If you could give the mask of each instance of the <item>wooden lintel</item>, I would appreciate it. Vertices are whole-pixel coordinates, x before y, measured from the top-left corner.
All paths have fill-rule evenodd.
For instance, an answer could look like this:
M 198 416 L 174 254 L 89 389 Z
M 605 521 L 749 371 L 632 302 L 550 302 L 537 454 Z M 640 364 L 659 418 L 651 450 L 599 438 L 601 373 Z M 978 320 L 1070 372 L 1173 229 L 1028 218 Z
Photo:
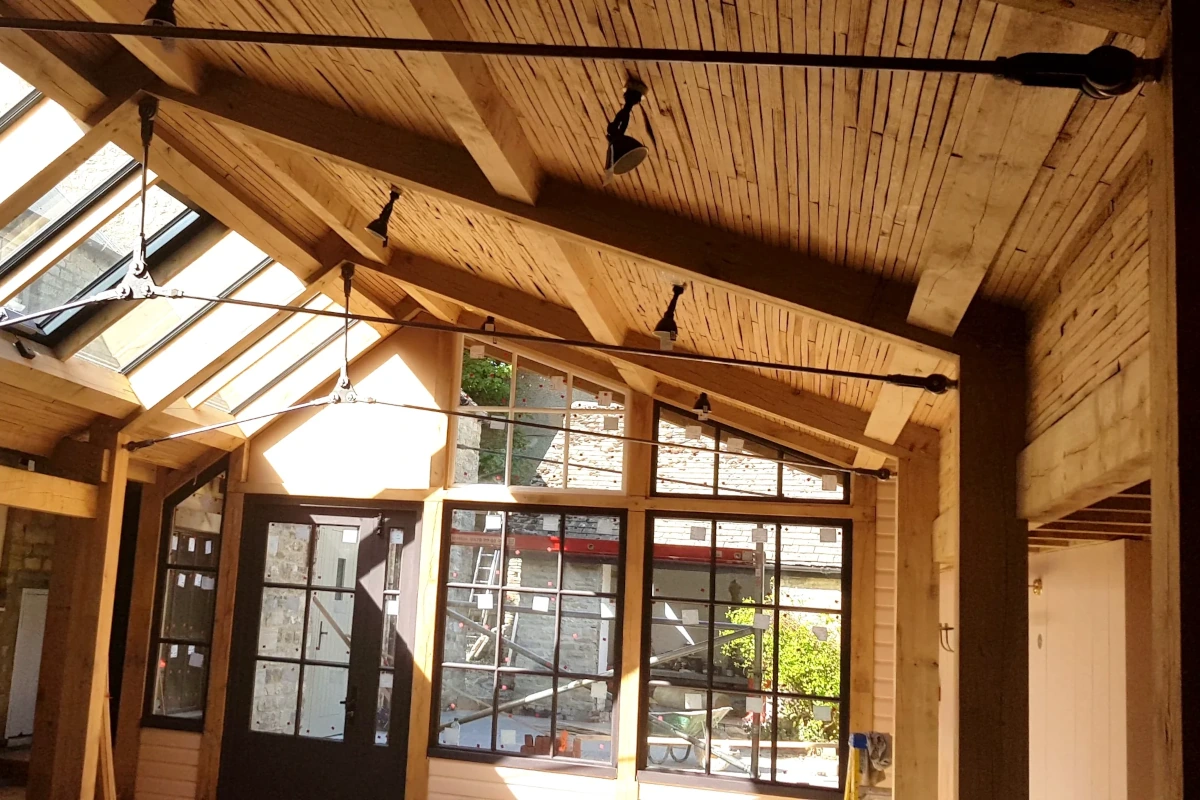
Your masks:
M 8 506 L 79 518 L 94 518 L 97 508 L 97 489 L 95 485 L 6 466 L 0 466 L 0 505 Z

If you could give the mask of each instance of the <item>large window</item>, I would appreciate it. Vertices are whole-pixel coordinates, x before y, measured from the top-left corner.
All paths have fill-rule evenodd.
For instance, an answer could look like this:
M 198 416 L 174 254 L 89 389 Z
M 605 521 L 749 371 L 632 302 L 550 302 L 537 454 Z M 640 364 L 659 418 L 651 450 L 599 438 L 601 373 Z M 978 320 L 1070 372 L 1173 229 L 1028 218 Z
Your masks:
M 820 460 L 761 439 L 711 420 L 703 421 L 691 414 L 660 404 L 656 406 L 656 441 L 684 446 L 661 445 L 655 448 L 653 493 L 709 497 L 716 496 L 743 499 L 795 500 L 811 502 L 849 502 L 845 472 L 825 466 Z
M 147 723 L 199 730 L 203 722 L 220 550 L 226 479 L 225 465 L 219 464 L 169 499 L 164 509 L 164 537 L 160 546 L 159 587 L 151 653 L 152 660 L 146 707 Z
M 442 569 L 440 665 L 432 726 L 435 747 L 441 751 L 555 759 L 609 766 L 613 764 L 615 669 L 619 662 L 621 561 L 623 517 L 612 512 L 533 508 L 508 511 L 460 508 L 449 511 Z
M 849 552 L 849 529 L 842 523 L 761 521 L 750 518 L 675 517 L 653 516 L 645 618 L 650 630 L 643 672 L 646 713 L 642 729 L 642 767 L 650 770 L 834 789 L 841 785 L 847 708 L 844 699 L 848 678 L 847 628 L 849 573 L 843 569 L 843 554 Z
M 480 418 L 458 417 L 454 479 L 458 485 L 485 484 L 589 490 L 621 490 L 624 448 L 622 440 L 589 434 L 624 435 L 625 395 L 569 373 L 508 352 L 491 345 L 469 339 L 465 342 L 460 388 L 460 409 Z

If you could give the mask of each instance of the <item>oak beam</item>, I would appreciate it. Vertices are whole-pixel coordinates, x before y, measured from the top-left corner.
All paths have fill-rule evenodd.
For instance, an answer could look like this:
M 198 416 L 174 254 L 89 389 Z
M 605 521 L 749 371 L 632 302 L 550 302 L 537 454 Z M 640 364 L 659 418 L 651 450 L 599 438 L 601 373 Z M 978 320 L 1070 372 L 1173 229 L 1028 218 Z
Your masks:
M 1152 504 L 1151 567 L 1153 669 L 1150 681 L 1154 718 L 1149 746 L 1153 753 L 1148 784 L 1138 787 L 1140 795 L 1165 800 L 1180 800 L 1200 787 L 1200 712 L 1194 678 L 1197 672 L 1200 588 L 1196 567 L 1200 564 L 1200 491 L 1195 442 L 1200 440 L 1196 410 L 1200 401 L 1200 367 L 1195 356 L 1200 344 L 1200 323 L 1196 310 L 1200 294 L 1200 281 L 1190 262 L 1197 245 L 1196 219 L 1200 211 L 1200 163 L 1193 140 L 1200 127 L 1200 102 L 1195 83 L 1200 73 L 1200 51 L 1195 44 L 1200 33 L 1200 7 L 1186 0 L 1169 1 L 1147 47 L 1148 54 L 1165 58 L 1163 81 L 1146 89 L 1150 168 L 1150 383 Z
M 884 384 L 879 391 L 864 431 L 867 436 L 893 445 L 901 436 L 923 394 L 923 390 L 889 384 Z M 884 372 L 891 374 L 929 375 L 937 371 L 940 363 L 937 359 L 909 349 L 894 348 L 885 366 Z M 861 447 L 854 461 L 854 466 L 872 469 L 877 469 L 883 466 L 886 459 L 882 454 Z
M 107 700 L 107 659 L 111 633 L 113 605 L 129 455 L 125 445 L 128 440 L 118 433 L 106 432 L 95 436 L 107 451 L 108 472 L 98 489 L 96 519 L 80 523 L 78 533 L 79 554 L 75 564 L 70 620 L 64 656 L 60 709 L 63 719 L 57 727 L 50 791 L 50 800 L 91 800 L 95 796 L 103 707 Z
M 91 484 L 0 465 L 0 506 L 8 506 L 53 514 L 87 519 L 95 517 L 97 510 L 97 487 Z
M 73 55 L 62 50 L 60 44 L 43 35 L 18 31 L 5 31 L 0 38 L 0 61 L 28 83 L 36 87 L 78 119 L 85 119 L 106 101 L 106 94 L 76 61 Z M 0 0 L 0 16 L 19 17 L 24 15 L 10 6 L 5 0 Z
M 1158 20 L 1164 6 L 1162 0 L 1075 0 L 998 0 L 999 4 L 1034 12 L 1051 18 L 1055 17 L 1079 24 L 1094 26 L 1119 33 L 1124 33 L 1143 38 L 1147 37 Z
M 1153 446 L 1151 380 L 1151 355 L 1146 353 L 1127 364 L 1025 448 L 1020 455 L 1018 479 L 1018 508 L 1021 517 L 1034 523 L 1051 522 L 1150 478 Z
M 378 178 L 499 217 L 531 229 L 647 263 L 681 277 L 718 286 L 952 361 L 959 344 L 946 336 L 911 325 L 896 310 L 910 306 L 913 288 L 678 217 L 553 179 L 544 182 L 535 207 L 497 195 L 466 152 L 308 99 L 266 88 L 234 75 L 214 75 L 201 95 L 190 95 L 159 84 L 151 90 L 171 103 L 177 103 L 206 116 Z
M 165 43 L 158 40 L 142 37 L 115 36 L 116 40 L 163 81 L 176 88 L 194 93 L 200 91 L 203 77 L 203 65 L 189 57 L 180 42 Z M 134 0 L 70 0 L 71 4 L 96 22 L 135 24 L 142 23 L 148 7 Z

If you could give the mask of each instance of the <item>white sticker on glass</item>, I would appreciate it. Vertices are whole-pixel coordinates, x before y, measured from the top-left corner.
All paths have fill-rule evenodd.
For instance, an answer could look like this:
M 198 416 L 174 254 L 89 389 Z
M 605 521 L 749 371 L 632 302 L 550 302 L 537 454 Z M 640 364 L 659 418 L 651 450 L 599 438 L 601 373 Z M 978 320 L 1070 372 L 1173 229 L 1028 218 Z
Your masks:
M 195 539 L 191 537 L 187 537 L 187 548 L 188 552 L 195 552 Z
M 764 713 L 764 702 L 762 697 L 746 697 L 746 711 L 749 713 Z
M 489 429 L 494 430 L 504 430 L 506 426 L 504 420 L 501 418 L 489 418 L 488 425 Z
M 617 431 L 620 427 L 620 418 L 613 415 L 608 415 L 603 417 L 603 430 L 608 431 Z
M 344 529 L 342 533 L 342 543 L 347 544 L 356 544 L 358 540 L 358 529 Z
M 205 540 L 205 546 L 204 551 L 206 555 L 212 555 L 212 550 L 213 544 L 212 540 Z
M 393 688 L 393 674 L 389 672 L 380 672 L 379 688 L 384 689 L 388 689 Z
M 766 528 L 762 527 L 755 527 L 752 531 L 752 542 L 757 543 L 766 543 L 768 539 L 768 533 Z
M 821 528 L 819 533 L 821 543 L 835 543 L 837 540 L 837 529 L 833 528 Z
M 189 655 L 188 662 L 189 666 L 198 668 L 203 666 L 204 660 L 204 655 L 198 652 L 194 652 Z
M 762 630 L 770 629 L 772 619 L 770 614 L 755 613 L 753 620 L 753 627 Z
M 277 537 L 273 534 L 269 536 L 267 546 L 267 554 L 272 557 L 277 555 L 279 542 Z
M 178 656 L 178 652 L 179 646 L 176 644 L 172 644 L 170 647 L 169 657 L 173 659 Z
M 552 514 L 542 516 L 542 527 L 543 531 L 550 531 L 557 532 L 559 528 L 559 516 Z
M 599 517 L 596 521 L 596 533 L 599 535 L 611 535 L 614 531 L 613 519 L 608 517 Z
M 203 582 L 203 576 L 197 572 L 193 577 L 193 587 L 200 587 Z
M 457 722 L 451 725 L 442 731 L 442 743 L 449 746 L 459 746 L 460 742 L 461 729 Z
M 611 391 L 603 390 L 598 393 L 598 405 L 602 407 L 607 407 L 611 406 L 613 397 Z
M 485 516 L 485 531 L 498 531 L 502 528 L 503 518 L 501 514 L 497 513 L 490 513 Z
M 173 551 L 177 550 L 178 546 L 178 535 L 172 535 L 170 542 L 170 550 Z
M 832 721 L 832 707 L 827 705 L 818 705 L 814 704 L 813 709 L 813 715 L 816 720 L 823 721 Z
M 389 541 L 391 545 L 403 545 L 404 537 L 404 528 L 391 528 L 389 532 Z
M 607 684 L 603 682 L 593 682 L 590 688 L 592 698 L 599 701 L 603 701 L 607 698 L 608 690 Z
M 544 613 L 549 611 L 550 605 L 550 597 L 538 595 L 533 597 L 532 604 L 532 609 L 536 612 L 540 612 Z
M 692 526 L 690 529 L 690 539 L 697 541 L 703 541 L 707 538 L 708 528 L 703 526 Z
M 177 577 L 177 583 L 178 587 L 183 588 L 186 584 L 186 573 L 180 573 Z
M 700 439 L 701 437 L 702 430 L 700 425 L 685 425 L 685 439 L 692 440 Z
M 819 641 L 826 641 L 828 638 L 828 629 L 824 626 L 816 625 L 811 628 L 814 637 Z
M 704 694 L 700 693 L 692 693 L 690 692 L 685 694 L 685 710 L 700 710 L 705 707 L 704 698 Z
M 829 492 L 838 491 L 839 485 L 838 476 L 835 474 L 827 473 L 822 475 L 822 490 Z
M 730 437 L 726 440 L 727 450 L 733 452 L 742 452 L 745 447 L 745 439 L 738 437 Z
M 682 612 L 682 624 L 686 626 L 696 626 L 700 624 L 699 610 L 695 609 L 684 609 Z
M 494 603 L 493 596 L 489 591 L 476 596 L 477 609 L 482 610 L 489 610 L 493 609 Z
M 484 345 L 473 345 L 469 347 L 469 354 L 471 359 L 480 359 L 484 357 L 485 353 L 485 349 Z
M 308 543 L 310 535 L 310 528 L 306 526 L 298 528 L 295 532 L 295 540 Z
M 391 616 L 398 616 L 399 612 L 399 600 L 394 598 L 390 598 L 385 601 L 385 614 Z
M 202 580 L 201 585 L 201 589 L 205 591 L 210 591 L 214 590 L 215 586 L 215 578 L 209 576 L 205 576 Z
M 514 729 L 507 728 L 500 731 L 500 745 L 515 745 L 517 737 Z
M 614 619 L 616 616 L 615 609 L 615 605 L 612 601 L 606 600 L 601 600 L 600 605 L 600 614 L 602 619 Z

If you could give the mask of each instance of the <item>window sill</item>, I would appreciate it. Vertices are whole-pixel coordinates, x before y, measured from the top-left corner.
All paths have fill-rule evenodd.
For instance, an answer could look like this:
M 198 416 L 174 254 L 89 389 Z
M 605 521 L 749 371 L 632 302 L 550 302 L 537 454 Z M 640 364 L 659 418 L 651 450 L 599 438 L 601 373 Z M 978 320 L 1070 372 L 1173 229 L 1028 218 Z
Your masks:
M 438 747 L 430 747 L 427 753 L 428 758 L 465 761 L 488 764 L 501 767 L 607 779 L 615 779 L 617 772 L 614 766 L 597 764 L 593 765 L 564 759 L 553 759 L 537 757 L 520 756 Z
M 748 778 L 718 777 L 654 770 L 639 769 L 636 776 L 638 783 L 691 788 L 724 793 L 736 792 L 742 794 L 796 798 L 804 798 L 812 800 L 841 800 L 844 796 L 844 789 L 803 786 L 756 781 Z

